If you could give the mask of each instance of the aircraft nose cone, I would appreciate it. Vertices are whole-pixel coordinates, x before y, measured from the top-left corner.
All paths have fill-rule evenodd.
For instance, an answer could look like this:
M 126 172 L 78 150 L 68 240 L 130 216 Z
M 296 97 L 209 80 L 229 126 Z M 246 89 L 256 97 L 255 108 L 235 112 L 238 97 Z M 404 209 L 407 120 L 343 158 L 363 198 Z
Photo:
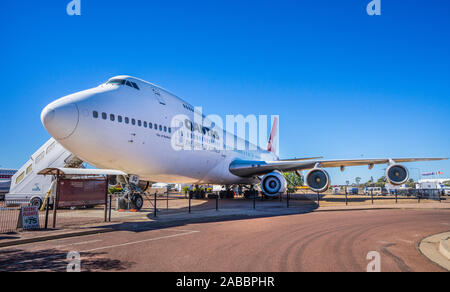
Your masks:
M 71 136 L 74 132 L 78 124 L 79 118 L 79 113 L 77 105 L 75 103 L 71 103 L 55 102 L 45 107 L 41 114 L 41 119 L 42 123 L 49 133 L 56 139 L 65 139 Z

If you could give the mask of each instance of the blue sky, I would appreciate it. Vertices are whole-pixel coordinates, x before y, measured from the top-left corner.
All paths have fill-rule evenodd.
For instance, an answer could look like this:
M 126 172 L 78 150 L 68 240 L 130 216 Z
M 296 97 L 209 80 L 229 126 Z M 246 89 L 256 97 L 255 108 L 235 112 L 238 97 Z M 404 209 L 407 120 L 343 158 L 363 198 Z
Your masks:
M 124 74 L 136 76 L 164 87 L 197 106 L 202 105 L 206 114 L 278 114 L 281 122 L 280 153 L 283 158 L 321 155 L 330 158 L 450 156 L 450 2 L 445 0 L 426 1 L 382 0 L 382 16 L 368 16 L 365 9 L 370 0 L 266 1 L 214 1 L 82 0 L 82 16 L 68 16 L 65 9 L 70 0 L 53 1 L 8 1 L 2 4 L 0 26 L 2 44 L 0 48 L 0 103 L 2 107 L 2 136 L 0 166 L 18 169 L 49 136 L 40 122 L 40 113 L 44 106 L 59 97 L 95 86 L 115 75 Z M 359 176 L 365 180 L 383 175 L 382 166 L 371 171 L 358 167 L 343 172 L 332 170 L 333 183 L 341 183 Z M 416 179 L 419 171 L 442 171 L 450 178 L 450 161 L 431 163 L 410 164 L 412 176 Z

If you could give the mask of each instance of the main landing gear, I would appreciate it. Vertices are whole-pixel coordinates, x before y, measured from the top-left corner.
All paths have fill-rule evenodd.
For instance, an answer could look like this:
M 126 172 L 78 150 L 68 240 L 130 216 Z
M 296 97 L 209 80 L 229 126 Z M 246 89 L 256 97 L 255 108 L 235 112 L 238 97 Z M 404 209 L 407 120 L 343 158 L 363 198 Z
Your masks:
M 144 204 L 144 200 L 142 195 L 146 195 L 145 194 L 140 188 L 135 185 L 131 183 L 125 185 L 124 190 L 124 195 L 120 196 L 118 200 L 118 208 L 124 210 L 135 210 L 140 211 L 142 208 Z

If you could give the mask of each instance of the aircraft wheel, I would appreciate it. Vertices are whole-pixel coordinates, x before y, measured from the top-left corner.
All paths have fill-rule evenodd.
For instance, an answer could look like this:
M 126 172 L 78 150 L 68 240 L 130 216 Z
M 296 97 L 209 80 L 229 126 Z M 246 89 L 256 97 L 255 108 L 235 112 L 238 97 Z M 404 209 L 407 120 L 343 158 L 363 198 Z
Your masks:
M 143 198 L 141 195 L 137 194 L 138 195 L 133 195 L 131 202 L 131 209 L 141 210 L 143 206 L 144 203 Z
M 30 205 L 33 206 L 39 207 L 37 208 L 40 209 L 43 203 L 41 199 L 36 197 L 37 198 L 33 198 L 30 202 Z

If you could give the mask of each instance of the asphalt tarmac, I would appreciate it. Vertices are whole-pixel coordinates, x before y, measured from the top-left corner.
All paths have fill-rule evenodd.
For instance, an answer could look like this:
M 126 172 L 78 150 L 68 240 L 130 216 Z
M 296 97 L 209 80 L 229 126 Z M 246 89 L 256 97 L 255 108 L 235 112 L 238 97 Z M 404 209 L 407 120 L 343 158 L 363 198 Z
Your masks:
M 370 261 L 366 258 L 370 252 L 378 252 L 380 256 L 380 270 L 384 272 L 441 271 L 445 270 L 431 262 L 420 253 L 417 247 L 421 239 L 433 234 L 450 231 L 450 210 L 406 210 L 361 210 L 324 212 L 251 219 L 235 219 L 148 229 L 138 225 L 122 231 L 42 242 L 0 249 L 0 271 L 65 271 L 68 265 L 67 254 L 73 251 L 79 253 L 81 271 L 121 271 L 240 272 L 317 271 L 346 271 L 365 272 Z

